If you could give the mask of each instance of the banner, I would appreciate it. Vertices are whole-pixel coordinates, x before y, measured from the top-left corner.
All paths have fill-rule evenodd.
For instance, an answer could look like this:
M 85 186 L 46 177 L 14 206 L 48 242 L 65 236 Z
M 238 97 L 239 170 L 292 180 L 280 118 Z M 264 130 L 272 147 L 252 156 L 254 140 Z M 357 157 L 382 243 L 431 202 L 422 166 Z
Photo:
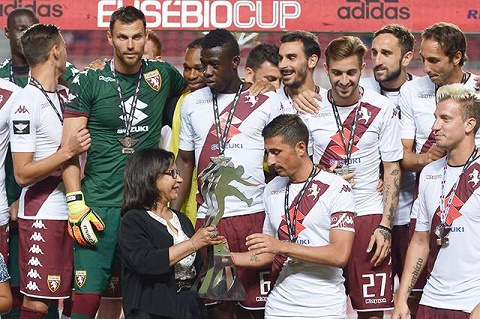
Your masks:
M 5 0 L 0 0 L 0 24 L 4 28 L 7 16 L 15 7 L 27 7 L 36 12 L 42 23 L 53 23 L 65 30 L 87 30 L 108 29 L 110 14 L 118 7 L 125 5 L 134 5 L 146 14 L 148 28 L 158 30 L 210 30 L 214 28 L 224 28 L 234 31 L 270 32 L 302 29 L 315 32 L 372 32 L 389 23 L 400 23 L 415 32 L 421 32 L 425 27 L 440 21 L 455 23 L 465 32 L 477 33 L 480 29 L 480 2 L 476 0 L 342 0 L 179 0 L 173 1 L 159 0 Z

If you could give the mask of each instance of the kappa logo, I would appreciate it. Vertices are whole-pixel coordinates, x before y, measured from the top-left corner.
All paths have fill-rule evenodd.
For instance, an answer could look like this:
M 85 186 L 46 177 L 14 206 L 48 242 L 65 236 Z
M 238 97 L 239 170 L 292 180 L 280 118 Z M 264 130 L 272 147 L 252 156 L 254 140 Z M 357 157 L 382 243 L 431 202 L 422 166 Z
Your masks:
M 114 277 L 112 276 L 109 283 L 108 288 L 109 291 L 113 293 L 114 292 L 116 291 L 119 285 L 120 280 L 119 277 Z
M 57 291 L 59 289 L 61 282 L 61 276 L 57 275 L 48 275 L 47 280 L 47 285 L 50 291 L 53 292 Z
M 29 134 L 30 134 L 30 121 L 28 120 L 14 120 L 12 121 L 13 127 L 13 133 L 18 135 Z
M 148 105 L 140 100 L 141 99 L 138 99 L 134 114 L 133 115 L 132 126 L 135 126 L 148 117 L 146 114 L 141 111 L 139 111 L 145 109 Z M 133 101 L 133 96 L 132 96 L 127 100 L 125 102 L 126 113 L 129 115 L 131 110 Z M 123 121 L 123 114 L 118 117 Z M 121 109 L 122 109 L 122 105 L 117 106 Z M 134 131 L 133 129 L 132 127 L 132 131 Z
M 162 83 L 162 79 L 158 69 L 156 69 L 147 73 L 143 74 L 145 80 L 150 87 L 156 91 L 159 91 L 161 87 Z
M 29 265 L 33 266 L 38 267 L 38 266 L 43 267 L 43 266 L 39 260 L 38 257 L 31 257 L 29 261 L 28 260 L 28 265 Z
M 354 228 L 354 219 L 351 215 L 350 213 L 340 212 L 338 212 L 331 215 L 331 229 L 338 228 L 350 228 L 350 229 Z
M 75 282 L 77 286 L 81 288 L 85 283 L 87 279 L 87 271 L 85 270 L 78 270 L 76 271 L 75 272 Z
M 20 105 L 17 110 L 16 110 L 14 114 L 18 114 L 19 113 L 21 114 L 26 113 L 30 114 L 27 108 L 25 107 L 27 106 L 24 106 Z
M 345 192 L 351 192 L 351 187 L 348 185 L 343 185 L 340 191 L 340 193 Z
M 31 227 L 33 228 L 40 229 L 45 229 L 45 230 L 47 229 L 45 225 L 44 225 L 42 220 L 35 220 L 35 221 L 32 225 Z
M 27 272 L 27 277 L 29 277 L 35 279 L 42 279 L 37 270 L 35 269 L 30 269 L 28 273 Z
M 39 245 L 35 244 L 34 244 L 30 247 L 29 252 L 31 253 L 38 254 L 42 254 L 42 255 L 44 254 L 42 250 Z
M 473 187 L 475 188 L 480 181 L 479 176 L 479 171 L 476 169 L 474 169 L 469 175 L 470 179 L 471 178 L 468 182 L 469 183 L 473 183 Z
M 39 242 L 39 241 L 44 242 L 45 242 L 45 241 L 43 237 L 40 232 L 35 232 L 31 235 L 30 240 L 31 240 Z
M 36 283 L 37 282 L 29 281 L 27 285 L 26 284 L 26 289 L 32 291 L 41 291 Z
M 310 193 L 306 196 L 308 197 L 313 196 L 313 200 L 316 200 L 320 192 L 319 186 L 316 184 L 314 182 L 308 190 Z

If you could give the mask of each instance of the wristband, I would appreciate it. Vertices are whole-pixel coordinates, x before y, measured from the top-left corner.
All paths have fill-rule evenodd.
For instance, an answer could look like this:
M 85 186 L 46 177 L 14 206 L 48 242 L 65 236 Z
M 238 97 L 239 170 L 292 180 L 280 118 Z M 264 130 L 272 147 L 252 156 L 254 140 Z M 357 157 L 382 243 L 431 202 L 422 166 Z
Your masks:
M 390 233 L 391 235 L 392 233 L 392 229 L 390 229 L 390 228 L 380 224 L 377 226 L 377 230 L 378 229 L 384 230 Z
M 190 241 L 193 247 L 193 251 L 192 254 L 195 253 L 196 253 L 197 249 L 192 239 L 190 239 Z
M 66 199 L 67 203 L 68 203 L 79 200 L 83 200 L 83 193 L 80 191 L 74 191 L 76 192 L 71 192 L 66 194 Z

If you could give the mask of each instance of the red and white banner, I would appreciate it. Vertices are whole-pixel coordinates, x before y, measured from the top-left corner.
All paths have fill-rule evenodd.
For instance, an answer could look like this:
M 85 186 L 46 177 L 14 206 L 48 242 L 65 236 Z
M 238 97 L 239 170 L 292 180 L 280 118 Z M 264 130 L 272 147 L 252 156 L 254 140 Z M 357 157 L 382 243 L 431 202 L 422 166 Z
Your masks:
M 177 0 L 173 1 L 159 0 L 0 0 L 0 25 L 5 27 L 7 15 L 16 7 L 27 7 L 36 12 L 42 23 L 53 23 L 65 30 L 92 30 L 108 28 L 110 15 L 118 7 L 125 5 L 133 5 L 143 11 L 147 18 L 148 29 L 165 30 L 210 30 L 214 28 L 224 28 L 234 31 L 280 31 L 301 29 L 316 32 L 371 32 L 389 23 L 401 23 L 413 31 L 421 31 L 427 26 L 440 21 L 456 23 L 464 32 L 479 33 L 480 15 L 480 2 L 476 0 L 303 0 Z

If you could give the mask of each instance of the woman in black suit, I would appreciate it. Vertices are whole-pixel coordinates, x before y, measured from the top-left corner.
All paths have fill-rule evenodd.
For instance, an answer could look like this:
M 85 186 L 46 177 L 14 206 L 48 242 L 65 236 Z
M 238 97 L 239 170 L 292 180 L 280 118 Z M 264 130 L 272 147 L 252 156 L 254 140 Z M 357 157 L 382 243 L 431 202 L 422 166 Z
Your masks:
M 173 153 L 161 149 L 150 148 L 136 151 L 130 158 L 125 169 L 124 199 L 122 209 L 123 216 L 120 228 L 118 241 L 123 270 L 122 275 L 123 306 L 126 318 L 144 319 L 155 318 L 196 319 L 206 318 L 203 304 L 196 294 L 189 290 L 201 268 L 201 257 L 197 250 L 207 246 L 223 242 L 225 238 L 218 235 L 214 227 L 201 228 L 195 233 L 192 224 L 185 215 L 166 206 L 169 202 L 177 198 L 177 191 L 182 180 L 175 165 Z

